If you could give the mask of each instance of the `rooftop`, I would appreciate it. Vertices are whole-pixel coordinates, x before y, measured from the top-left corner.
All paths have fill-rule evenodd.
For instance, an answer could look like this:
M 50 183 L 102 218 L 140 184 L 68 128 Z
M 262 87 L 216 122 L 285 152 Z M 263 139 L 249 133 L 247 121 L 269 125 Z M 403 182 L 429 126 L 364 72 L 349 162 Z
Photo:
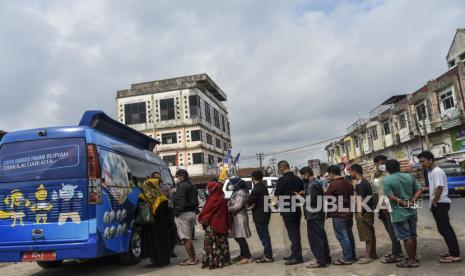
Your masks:
M 149 94 L 158 93 L 182 89 L 198 88 L 207 93 L 208 92 L 220 101 L 226 101 L 227 97 L 225 93 L 219 87 L 207 74 L 199 74 L 193 75 L 166 79 L 148 82 L 131 84 L 131 88 L 129 89 L 117 91 L 117 98 L 121 98 Z

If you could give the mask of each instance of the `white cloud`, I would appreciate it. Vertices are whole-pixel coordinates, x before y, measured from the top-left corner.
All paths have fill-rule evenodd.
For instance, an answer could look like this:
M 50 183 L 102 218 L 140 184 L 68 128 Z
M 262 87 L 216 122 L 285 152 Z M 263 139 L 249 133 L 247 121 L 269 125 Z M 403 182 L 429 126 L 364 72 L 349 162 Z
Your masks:
M 7 130 L 48 125 L 77 123 L 84 110 L 101 109 L 114 116 L 116 90 L 127 88 L 132 83 L 205 72 L 227 92 L 234 148 L 246 155 L 303 145 L 343 134 L 347 126 L 360 115 L 365 114 L 390 95 L 411 92 L 446 69 L 445 56 L 456 28 L 463 24 L 465 9 L 460 1 L 407 0 L 379 1 L 340 1 L 329 6 L 328 1 L 244 1 L 229 2 L 207 1 L 87 1 L 1 2 L 0 7 L 0 34 L 3 38 L 0 47 L 0 82 L 2 86 L 0 108 L 0 127 Z M 324 152 L 315 150 L 279 156 L 300 164 L 310 157 L 324 156 Z

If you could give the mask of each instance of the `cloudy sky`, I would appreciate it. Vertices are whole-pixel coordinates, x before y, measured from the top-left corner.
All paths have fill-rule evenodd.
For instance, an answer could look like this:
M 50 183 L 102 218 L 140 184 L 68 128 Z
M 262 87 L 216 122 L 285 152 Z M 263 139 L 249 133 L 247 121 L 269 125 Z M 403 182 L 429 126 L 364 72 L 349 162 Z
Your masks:
M 246 156 L 261 152 L 270 152 L 309 144 L 344 134 L 347 126 L 392 95 L 412 92 L 430 79 L 447 70 L 445 58 L 456 29 L 465 26 L 465 6 L 461 0 L 332 1 L 328 0 L 300 1 L 243 0 L 239 1 L 97 1 L 18 1 L 0 1 L 0 129 L 11 130 L 44 126 L 76 124 L 85 110 L 100 109 L 115 117 L 116 90 L 127 88 L 133 83 L 206 72 L 227 93 L 234 151 Z M 310 158 L 326 156 L 320 146 L 301 151 L 278 155 L 277 159 L 288 159 L 299 166 Z M 258 164 L 257 160 L 249 160 L 241 166 Z

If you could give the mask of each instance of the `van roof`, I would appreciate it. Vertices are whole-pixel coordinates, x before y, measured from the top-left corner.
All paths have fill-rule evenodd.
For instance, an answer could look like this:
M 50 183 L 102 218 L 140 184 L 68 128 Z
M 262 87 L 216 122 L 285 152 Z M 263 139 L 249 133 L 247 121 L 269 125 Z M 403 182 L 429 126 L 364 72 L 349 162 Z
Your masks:
M 76 127 L 77 126 L 66 126 L 62 127 L 55 127 L 39 128 L 23 130 L 15 131 L 7 133 L 3 138 L 1 142 L 4 143 L 9 143 L 25 141 L 41 139 L 62 138 L 72 138 L 85 137 L 85 131 L 87 127 L 80 126 Z M 44 131 L 46 132 L 46 136 L 40 136 L 39 132 Z
M 1 143 L 9 143 L 32 140 L 58 138 L 71 138 L 86 137 L 86 130 L 90 129 L 97 130 L 102 133 L 133 146 L 142 149 L 147 150 L 152 152 L 156 144 L 159 144 L 158 140 L 152 138 L 125 125 L 112 119 L 102 111 L 86 111 L 83 116 L 78 126 L 51 127 L 23 130 L 11 132 L 6 134 L 1 141 Z

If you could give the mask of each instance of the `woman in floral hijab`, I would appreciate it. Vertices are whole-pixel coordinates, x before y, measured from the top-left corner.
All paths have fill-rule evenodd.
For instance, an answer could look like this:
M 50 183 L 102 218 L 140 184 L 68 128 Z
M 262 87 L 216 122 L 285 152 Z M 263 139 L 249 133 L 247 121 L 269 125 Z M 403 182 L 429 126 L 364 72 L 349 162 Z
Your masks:
M 150 178 L 143 183 L 141 189 L 141 193 L 139 196 L 139 200 L 146 202 L 149 204 L 155 221 L 151 224 L 142 225 L 142 257 L 151 259 L 151 267 L 162 267 L 170 264 L 170 254 L 171 250 L 170 239 L 170 229 L 169 216 L 168 199 L 159 189 L 160 183 L 160 179 Z

